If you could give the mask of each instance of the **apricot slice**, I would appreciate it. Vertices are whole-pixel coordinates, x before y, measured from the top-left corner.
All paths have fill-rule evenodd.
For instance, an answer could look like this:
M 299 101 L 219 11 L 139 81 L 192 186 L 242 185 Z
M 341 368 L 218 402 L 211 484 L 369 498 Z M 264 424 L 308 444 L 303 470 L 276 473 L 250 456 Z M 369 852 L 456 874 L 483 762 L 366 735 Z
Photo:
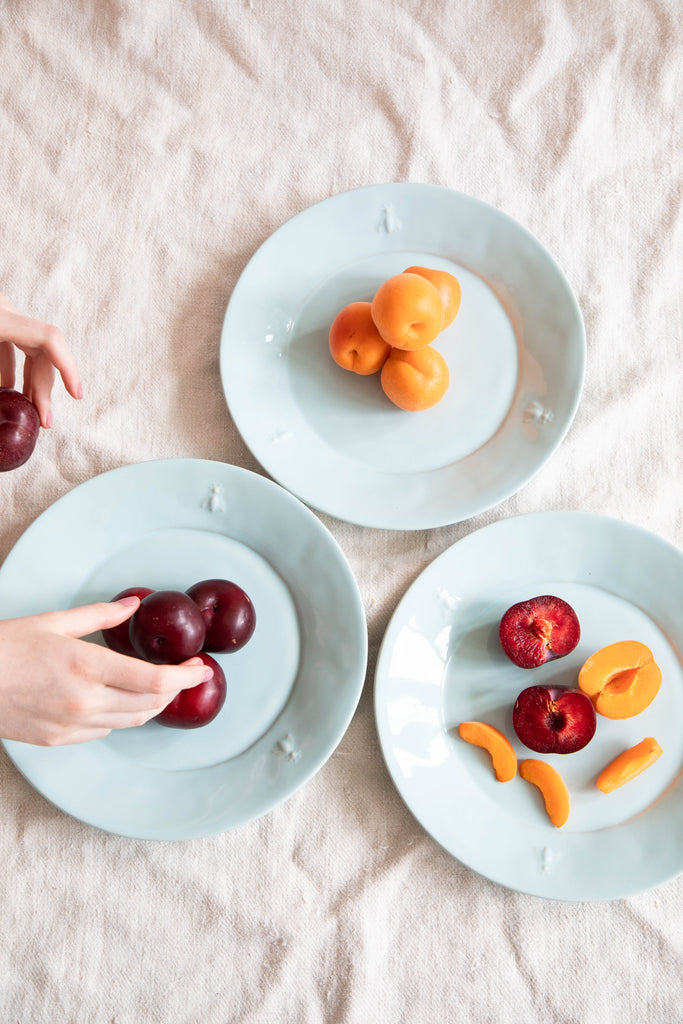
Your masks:
M 456 277 L 445 271 L 419 266 L 410 266 L 403 273 L 412 273 L 423 277 L 434 285 L 439 292 L 444 308 L 444 318 L 443 329 L 450 325 L 454 320 L 459 310 L 461 302 L 461 288 L 460 283 Z
M 400 408 L 406 411 L 421 411 L 433 407 L 444 397 L 449 385 L 450 376 L 448 366 L 443 356 L 436 349 L 427 347 L 414 351 L 406 351 L 396 348 L 392 350 L 382 368 L 380 379 L 381 387 L 389 399 Z
M 642 773 L 662 755 L 662 749 L 656 739 L 652 737 L 647 737 L 639 743 L 620 754 L 604 768 L 598 777 L 596 785 L 604 793 L 609 793 L 630 781 Z
M 497 781 L 506 782 L 514 778 L 517 772 L 517 758 L 512 746 L 503 733 L 493 726 L 484 722 L 468 721 L 459 724 L 458 729 L 460 737 L 466 742 L 486 749 L 490 756 Z
M 444 327 L 444 306 L 438 290 L 431 282 L 419 275 L 411 273 L 402 273 L 386 280 L 378 289 L 372 301 L 372 318 L 382 338 L 393 347 L 409 351 L 421 349 L 433 342 Z
M 565 824 L 569 816 L 570 804 L 569 792 L 560 774 L 549 763 L 536 759 L 524 759 L 519 764 L 519 773 L 522 778 L 536 786 L 540 790 L 544 800 L 546 811 L 551 822 L 555 827 L 560 828 Z
M 591 698 L 598 713 L 610 719 L 623 719 L 632 717 L 642 712 L 654 699 L 660 688 L 662 675 L 650 649 L 644 644 L 637 641 L 621 641 L 602 648 L 586 660 L 579 673 L 578 681 L 580 689 Z
M 336 363 L 346 369 L 361 375 L 370 375 L 379 371 L 390 353 L 392 347 L 382 339 L 372 318 L 370 301 L 357 301 L 346 306 L 336 315 L 329 332 L 329 346 L 332 357 Z

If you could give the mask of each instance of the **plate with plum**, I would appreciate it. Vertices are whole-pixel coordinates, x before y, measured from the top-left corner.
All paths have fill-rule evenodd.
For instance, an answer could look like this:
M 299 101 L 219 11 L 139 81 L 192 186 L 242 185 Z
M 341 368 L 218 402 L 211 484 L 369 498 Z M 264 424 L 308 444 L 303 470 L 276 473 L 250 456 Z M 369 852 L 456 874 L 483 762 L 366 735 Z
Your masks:
M 523 515 L 500 521 L 469 534 L 434 560 L 412 584 L 394 612 L 381 646 L 375 677 L 375 711 L 383 755 L 398 791 L 419 822 L 450 853 L 478 873 L 506 887 L 545 898 L 581 901 L 622 898 L 659 885 L 683 871 L 683 587 L 683 552 L 643 529 L 619 521 L 575 511 Z
M 309 505 L 335 517 L 369 527 L 406 530 L 431 528 L 466 520 L 512 495 L 539 471 L 561 443 L 573 419 L 583 389 L 585 334 L 580 308 L 560 267 L 536 238 L 503 212 L 464 194 L 433 185 L 389 182 L 335 195 L 298 214 L 273 233 L 251 258 L 233 291 L 224 317 L 220 353 L 222 383 L 230 412 L 247 445 L 271 476 Z
M 134 594 L 141 602 L 129 623 L 86 639 L 155 663 L 176 663 L 197 655 L 214 669 L 212 679 L 180 694 L 159 716 L 142 726 L 112 731 L 107 737 L 84 744 L 48 748 L 4 740 L 6 752 L 31 784 L 55 805 L 80 820 L 113 833 L 142 839 L 187 839 L 228 830 L 270 811 L 302 786 L 334 752 L 354 713 L 363 687 L 367 658 L 367 631 L 358 587 L 341 549 L 321 521 L 295 497 L 264 476 L 217 462 L 177 459 L 129 465 L 101 475 L 73 489 L 44 512 L 19 539 L 0 570 L 0 617 L 9 618 Z M 33 585 L 39 565 L 40 587 Z

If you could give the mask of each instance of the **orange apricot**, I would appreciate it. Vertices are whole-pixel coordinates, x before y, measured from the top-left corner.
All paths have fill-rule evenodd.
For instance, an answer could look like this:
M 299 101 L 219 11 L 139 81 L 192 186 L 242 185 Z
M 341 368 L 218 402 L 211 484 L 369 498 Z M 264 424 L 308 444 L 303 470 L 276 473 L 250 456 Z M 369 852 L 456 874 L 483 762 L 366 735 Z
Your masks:
M 413 273 L 423 277 L 434 285 L 439 292 L 444 309 L 444 321 L 443 328 L 449 326 L 454 320 L 459 310 L 461 302 L 461 288 L 460 283 L 456 277 L 445 271 L 418 266 L 410 266 L 403 273 Z
M 569 792 L 564 781 L 556 769 L 546 762 L 531 758 L 522 760 L 519 764 L 519 773 L 522 778 L 536 786 L 540 790 L 543 797 L 546 811 L 550 820 L 555 827 L 560 828 L 565 824 L 569 816 L 570 804 Z
M 381 336 L 393 347 L 408 351 L 419 350 L 433 342 L 444 327 L 444 306 L 438 290 L 431 282 L 417 274 L 402 273 L 387 279 L 378 289 L 372 301 L 372 317 Z
M 419 411 L 428 409 L 437 404 L 444 396 L 449 386 L 449 368 L 441 353 L 430 347 L 418 350 L 407 351 L 397 348 L 393 348 L 382 368 L 380 379 L 381 386 L 388 398 L 401 409 L 408 411 Z
M 511 743 L 497 728 L 486 723 L 475 721 L 462 722 L 458 727 L 458 731 L 461 738 L 469 743 L 486 749 L 490 756 L 497 781 L 506 782 L 514 778 L 517 772 L 517 758 Z
M 597 779 L 596 785 L 604 793 L 610 793 L 641 774 L 661 756 L 662 749 L 656 739 L 652 737 L 647 737 L 639 743 L 621 753 L 601 771 Z
M 346 369 L 361 375 L 370 375 L 380 370 L 391 350 L 391 346 L 382 339 L 372 318 L 370 301 L 358 301 L 345 306 L 336 316 L 331 326 L 329 334 L 329 346 L 332 357 L 336 363 Z
M 662 674 L 648 646 L 637 641 L 621 641 L 604 647 L 587 659 L 579 673 L 578 681 L 580 689 L 591 698 L 597 712 L 610 719 L 630 718 L 642 712 L 654 699 L 660 689 Z

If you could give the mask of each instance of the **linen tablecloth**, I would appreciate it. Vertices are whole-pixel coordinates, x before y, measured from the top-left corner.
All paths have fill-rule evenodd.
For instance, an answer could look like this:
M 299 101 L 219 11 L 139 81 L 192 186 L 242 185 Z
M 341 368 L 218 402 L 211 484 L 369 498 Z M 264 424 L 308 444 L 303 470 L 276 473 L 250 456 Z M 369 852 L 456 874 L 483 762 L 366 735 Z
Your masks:
M 588 335 L 583 399 L 565 441 L 542 470 L 513 497 L 469 521 L 438 529 L 401 532 L 357 527 L 321 514 L 356 574 L 367 614 L 370 648 L 367 679 L 357 712 L 338 749 L 312 780 L 273 812 L 234 831 L 191 842 L 152 843 L 119 838 L 74 821 L 37 794 L 1 752 L 0 1018 L 8 1024 L 207 1024 L 435 1024 L 439 1022 L 578 1024 L 683 1021 L 683 877 L 626 900 L 577 904 L 541 900 L 499 887 L 460 864 L 428 837 L 401 800 L 384 766 L 374 722 L 371 684 L 379 643 L 397 602 L 422 569 L 454 542 L 487 523 L 533 510 L 584 510 L 623 519 L 682 546 L 681 478 L 682 156 L 683 34 L 678 0 L 383 0 L 187 0 L 76 0 L 72 3 L 1 1 L 0 6 L 0 289 L 24 312 L 59 325 L 78 360 L 86 397 L 78 404 L 56 386 L 53 425 L 27 466 L 0 478 L 0 559 L 48 505 L 93 475 L 131 462 L 170 457 L 217 459 L 263 473 L 231 422 L 218 374 L 219 331 L 230 294 L 252 254 L 285 220 L 332 194 L 367 184 L 400 181 L 441 184 L 495 205 L 530 229 L 558 260 L 578 298 Z

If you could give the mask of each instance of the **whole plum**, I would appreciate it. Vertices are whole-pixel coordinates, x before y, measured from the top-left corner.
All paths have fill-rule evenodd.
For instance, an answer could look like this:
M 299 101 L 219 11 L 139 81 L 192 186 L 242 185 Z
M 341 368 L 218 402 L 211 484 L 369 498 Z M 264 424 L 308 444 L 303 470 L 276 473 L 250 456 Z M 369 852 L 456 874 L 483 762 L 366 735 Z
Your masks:
M 195 603 L 203 616 L 206 628 L 206 636 L 203 646 L 206 651 L 225 653 L 233 652 L 242 648 L 252 636 L 256 625 L 256 616 L 253 604 L 246 592 L 234 582 L 223 579 L 207 579 L 197 583 L 188 589 L 187 594 Z
M 133 647 L 130 638 L 131 619 L 127 619 L 118 625 L 102 631 L 102 635 L 106 646 L 115 651 L 129 656 L 138 657 L 137 653 Z M 113 603 L 125 597 L 134 596 L 143 599 L 154 592 L 151 588 L 139 586 L 132 586 L 122 591 L 111 599 Z
M 205 682 L 181 691 L 154 720 L 164 726 L 180 729 L 192 729 L 205 726 L 217 716 L 223 706 L 226 696 L 226 678 L 220 666 L 211 656 L 201 651 L 198 656 L 204 663 L 213 669 L 213 677 Z
M 32 402 L 21 393 L 9 388 L 0 387 L 0 472 L 13 470 L 26 463 L 33 453 L 39 436 L 40 424 L 39 414 Z
M 206 632 L 204 618 L 194 601 L 183 592 L 171 590 L 154 591 L 143 599 L 130 624 L 129 634 L 132 645 L 139 657 L 156 664 L 178 664 L 198 654 L 202 648 Z

